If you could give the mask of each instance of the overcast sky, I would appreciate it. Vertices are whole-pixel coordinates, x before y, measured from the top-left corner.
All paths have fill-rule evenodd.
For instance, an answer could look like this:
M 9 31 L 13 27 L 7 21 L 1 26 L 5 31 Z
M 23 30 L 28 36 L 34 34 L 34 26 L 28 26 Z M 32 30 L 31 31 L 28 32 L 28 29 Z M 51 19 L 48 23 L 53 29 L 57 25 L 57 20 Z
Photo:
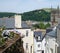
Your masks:
M 0 12 L 15 12 L 20 13 L 30 11 L 37 9 L 46 8 L 50 8 L 52 4 L 52 8 L 53 6 L 54 8 L 58 6 L 59 5 L 60 7 L 60 0 L 0 0 Z

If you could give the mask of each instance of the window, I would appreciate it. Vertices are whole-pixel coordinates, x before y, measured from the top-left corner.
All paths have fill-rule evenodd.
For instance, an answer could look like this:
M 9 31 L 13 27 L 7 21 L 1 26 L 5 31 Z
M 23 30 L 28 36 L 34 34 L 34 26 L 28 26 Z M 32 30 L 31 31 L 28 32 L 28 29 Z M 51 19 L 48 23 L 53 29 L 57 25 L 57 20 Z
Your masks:
M 51 53 L 53 53 L 53 49 L 52 48 L 50 49 Z
M 36 36 L 36 40 L 38 40 L 38 36 Z
M 31 53 L 32 53 L 32 45 L 31 47 Z
M 36 36 L 36 40 L 37 42 L 40 41 L 40 36 Z
M 28 43 L 26 43 L 26 51 L 28 48 Z
M 55 52 L 57 53 L 57 45 L 55 45 Z
M 28 36 L 28 29 L 26 32 L 26 36 Z
M 41 52 L 44 53 L 44 50 Z
M 44 50 L 37 50 L 37 52 L 42 53 L 44 53 Z
M 40 40 L 40 36 L 38 36 L 38 40 Z
M 38 47 L 40 47 L 40 44 L 38 44 Z

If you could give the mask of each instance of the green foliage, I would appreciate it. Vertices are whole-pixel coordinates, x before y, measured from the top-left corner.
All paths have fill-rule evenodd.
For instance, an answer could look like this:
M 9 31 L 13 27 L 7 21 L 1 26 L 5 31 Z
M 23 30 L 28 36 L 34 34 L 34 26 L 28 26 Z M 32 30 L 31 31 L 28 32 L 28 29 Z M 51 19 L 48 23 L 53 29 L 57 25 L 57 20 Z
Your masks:
M 3 46 L 4 42 L 5 44 L 5 39 L 4 38 L 0 38 L 0 46 Z
M 47 28 L 51 26 L 50 23 L 48 23 L 44 26 Z
M 3 30 L 7 29 L 3 26 L 1 27 L 0 28 L 0 38 L 2 38 L 2 34 Z
M 41 29 L 45 29 L 51 26 L 50 23 L 45 24 L 42 22 L 38 23 L 40 24 L 35 24 L 33 27 L 36 29 L 37 28 Z
M 20 14 L 19 12 L 18 15 L 22 15 L 22 20 L 24 21 L 28 20 L 37 21 L 50 21 L 50 15 L 51 13 L 42 9 L 38 10 L 36 10 L 28 12 L 27 12 Z M 15 15 L 16 14 L 18 13 L 13 13 L 5 12 L 0 12 L 0 18 L 5 17 L 10 17 Z
M 2 38 L 2 31 L 0 29 L 0 38 Z
M 36 24 L 32 26 L 35 28 L 35 29 L 40 27 L 38 26 L 40 25 Z
M 0 46 L 3 46 L 4 42 L 5 44 L 5 39 L 3 38 L 2 33 L 4 29 L 4 27 L 1 27 L 0 30 Z
M 10 32 L 10 38 L 13 38 L 14 36 L 14 32 Z
M 16 14 L 17 13 L 13 13 L 5 12 L 0 12 L 0 18 L 5 17 L 10 17 Z
M 43 22 L 42 21 L 39 25 L 40 30 L 41 29 L 45 29 L 45 26 Z
M 2 26 L 2 30 L 5 30 L 7 28 L 4 26 Z
M 38 10 L 36 10 L 28 12 L 22 14 L 22 20 L 26 21 L 27 20 L 40 21 L 50 21 L 50 12 L 48 12 L 42 9 Z

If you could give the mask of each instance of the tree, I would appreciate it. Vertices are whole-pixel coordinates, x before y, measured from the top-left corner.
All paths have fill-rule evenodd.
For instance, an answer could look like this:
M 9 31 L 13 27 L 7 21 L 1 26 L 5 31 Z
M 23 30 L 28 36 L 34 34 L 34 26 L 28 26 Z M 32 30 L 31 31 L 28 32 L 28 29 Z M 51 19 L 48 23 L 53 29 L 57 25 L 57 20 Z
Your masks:
M 1 47 L 5 44 L 5 40 L 2 35 L 4 28 L 2 26 L 0 29 L 0 47 Z
M 51 26 L 49 22 L 44 26 L 47 28 Z
M 45 29 L 45 26 L 43 22 L 42 21 L 39 25 L 40 30 L 41 29 Z
M 43 22 L 41 22 L 38 24 L 33 25 L 34 28 L 37 29 L 35 28 L 45 29 L 51 26 L 49 22 L 45 25 Z
M 40 25 L 36 24 L 32 26 L 35 28 L 35 29 L 40 27 L 38 26 Z

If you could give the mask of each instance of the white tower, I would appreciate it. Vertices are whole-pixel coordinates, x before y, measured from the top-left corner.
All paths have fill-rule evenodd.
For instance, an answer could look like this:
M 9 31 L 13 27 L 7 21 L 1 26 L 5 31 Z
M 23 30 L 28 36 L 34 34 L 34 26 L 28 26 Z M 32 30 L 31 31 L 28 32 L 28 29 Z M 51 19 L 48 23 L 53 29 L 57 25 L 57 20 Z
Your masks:
M 15 28 L 21 28 L 21 15 L 16 15 L 14 16 L 15 20 Z

